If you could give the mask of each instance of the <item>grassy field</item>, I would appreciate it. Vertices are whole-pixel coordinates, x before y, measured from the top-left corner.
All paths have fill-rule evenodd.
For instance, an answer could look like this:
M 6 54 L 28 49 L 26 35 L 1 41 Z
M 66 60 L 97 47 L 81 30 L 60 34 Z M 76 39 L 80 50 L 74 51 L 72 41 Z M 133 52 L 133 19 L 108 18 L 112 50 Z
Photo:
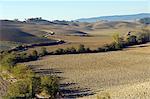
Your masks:
M 80 96 L 75 94 L 79 94 L 82 96 L 87 96 L 87 95 L 95 93 L 108 92 L 112 98 L 113 99 L 134 99 L 135 97 L 139 97 L 136 99 L 149 99 L 144 97 L 148 97 L 150 90 L 149 92 L 150 68 L 149 66 L 150 62 L 150 44 L 146 44 L 138 46 L 134 46 L 131 48 L 126 49 L 122 51 L 112 52 L 101 53 L 89 54 L 67 55 L 63 55 L 47 56 L 37 61 L 35 61 L 26 63 L 24 63 L 29 65 L 37 72 L 43 74 L 47 74 L 51 73 L 55 75 L 57 75 L 62 78 L 61 83 L 65 85 L 66 83 L 68 91 L 70 89 L 71 94 L 65 96 L 76 97 Z M 73 91 L 72 93 L 71 88 L 79 90 L 77 91 L 79 92 Z

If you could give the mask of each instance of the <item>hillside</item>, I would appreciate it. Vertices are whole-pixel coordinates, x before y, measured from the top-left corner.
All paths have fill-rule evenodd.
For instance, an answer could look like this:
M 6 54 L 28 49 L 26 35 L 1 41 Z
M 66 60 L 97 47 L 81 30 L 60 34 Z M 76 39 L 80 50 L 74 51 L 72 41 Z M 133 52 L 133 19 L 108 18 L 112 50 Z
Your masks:
M 40 42 L 38 43 L 42 42 L 46 42 L 51 41 L 51 40 L 43 38 L 40 38 L 28 33 L 24 32 L 19 29 L 15 28 L 11 28 L 1 27 L 0 30 L 1 31 L 0 34 L 0 40 L 3 41 L 10 41 L 24 43 L 36 43 Z
M 139 99 L 149 99 L 144 97 L 149 95 L 149 79 L 150 74 L 149 70 L 150 70 L 149 66 L 150 62 L 150 55 L 149 57 L 150 52 L 149 47 L 150 49 L 150 44 L 148 43 L 149 44 L 145 44 L 132 47 L 121 51 L 111 52 L 102 53 L 84 54 L 62 55 L 47 56 L 37 61 L 35 61 L 24 63 L 30 66 L 38 73 L 43 74 L 47 74 L 51 73 L 55 75 L 58 75 L 61 79 L 62 77 L 61 83 L 67 91 L 64 92 L 65 96 L 71 98 L 76 98 L 82 96 L 87 96 L 93 93 L 98 93 L 104 92 L 109 93 L 111 98 L 114 99 L 134 99 L 134 97 L 142 97 Z M 95 97 L 91 98 L 86 97 L 83 99 L 96 99 L 96 94 Z M 143 46 L 145 47 L 140 47 Z
M 0 29 L 0 50 L 4 50 L 12 48 L 19 45 L 26 44 L 33 44 L 46 43 L 50 43 L 54 44 L 52 43 L 57 42 L 56 40 L 44 38 L 38 37 L 29 33 L 23 31 L 17 28 L 11 27 L 3 27 L 3 25 Z
M 141 19 L 141 18 L 150 17 L 150 13 L 142 13 L 138 14 L 126 15 L 120 15 L 106 16 L 97 17 L 87 18 L 83 18 L 75 20 L 75 21 L 84 22 L 94 22 L 103 20 L 112 21 L 133 21 Z

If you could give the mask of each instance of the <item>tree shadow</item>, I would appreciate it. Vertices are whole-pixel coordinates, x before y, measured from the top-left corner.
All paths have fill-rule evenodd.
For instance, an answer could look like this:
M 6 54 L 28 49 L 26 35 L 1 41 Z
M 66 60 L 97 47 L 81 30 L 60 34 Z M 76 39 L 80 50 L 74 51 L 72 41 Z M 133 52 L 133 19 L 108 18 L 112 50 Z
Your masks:
M 57 75 L 57 77 L 58 77 L 60 81 L 60 86 L 59 84 L 60 90 L 59 90 L 60 92 L 62 97 L 66 99 L 66 98 L 68 99 L 69 97 L 69 99 L 81 97 L 88 96 L 95 94 L 92 90 L 89 89 L 91 88 L 83 88 L 79 87 L 79 86 L 78 84 L 73 82 L 69 83 L 61 83 L 61 81 L 64 82 L 63 80 L 68 79 L 61 76 L 58 76 L 58 74 L 64 73 L 64 72 L 60 70 L 55 68 L 47 69 L 39 68 L 42 66 L 38 65 L 34 66 L 36 65 L 30 65 L 30 68 L 36 73 L 40 75 Z
M 58 69 L 53 68 L 49 69 L 45 69 L 41 68 L 41 65 L 29 65 L 30 69 L 33 69 L 31 70 L 37 74 L 42 75 L 50 75 L 64 73 Z
M 71 98 L 77 98 L 87 96 L 88 96 L 96 94 L 89 89 L 91 88 L 87 88 L 73 87 L 78 85 L 76 84 L 78 83 L 67 83 L 63 84 L 60 84 L 60 91 L 62 94 L 64 99 L 65 98 L 69 99 L 67 98 L 71 99 L 69 98 L 73 99 Z

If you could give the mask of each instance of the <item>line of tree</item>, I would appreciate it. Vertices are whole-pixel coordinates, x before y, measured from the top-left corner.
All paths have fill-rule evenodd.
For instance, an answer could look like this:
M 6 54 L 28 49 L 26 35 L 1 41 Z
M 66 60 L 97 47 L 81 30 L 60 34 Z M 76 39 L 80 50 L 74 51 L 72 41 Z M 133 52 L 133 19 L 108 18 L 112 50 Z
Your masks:
M 95 50 L 91 50 L 90 48 L 86 47 L 85 46 L 81 44 L 78 48 L 74 48 L 74 47 L 64 49 L 60 48 L 59 48 L 54 51 L 49 53 L 51 55 L 69 54 L 74 54 L 85 53 L 89 53 L 102 52 L 113 51 L 120 50 L 129 46 L 140 44 L 147 43 L 145 42 L 150 42 L 150 31 L 146 29 L 143 29 L 142 32 L 139 33 L 135 35 L 133 34 L 128 35 L 124 37 L 119 36 L 119 34 L 114 34 L 113 37 L 113 42 L 109 44 L 105 44 L 104 46 L 100 47 Z

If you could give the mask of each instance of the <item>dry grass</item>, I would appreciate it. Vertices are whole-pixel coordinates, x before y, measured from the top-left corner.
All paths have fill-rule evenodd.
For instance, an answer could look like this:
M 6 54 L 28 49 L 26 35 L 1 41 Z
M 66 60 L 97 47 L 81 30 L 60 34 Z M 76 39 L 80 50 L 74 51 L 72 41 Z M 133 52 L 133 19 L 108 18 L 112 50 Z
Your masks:
M 134 96 L 139 90 L 139 94 L 141 89 L 134 89 L 134 83 L 136 87 L 138 83 L 140 87 L 140 83 L 142 83 L 148 81 L 150 76 L 150 49 L 150 45 L 148 44 L 147 44 L 142 47 L 135 46 L 134 48 L 130 48 L 123 51 L 110 52 L 104 53 L 87 54 L 69 55 L 62 55 L 48 56 L 41 59 L 37 61 L 31 62 L 26 63 L 26 64 L 33 65 L 33 68 L 38 69 L 55 69 L 60 71 L 63 73 L 56 73 L 56 75 L 66 78 L 61 82 L 74 83 L 78 83 L 72 87 L 76 87 L 89 88 L 95 92 L 98 92 L 104 90 L 111 89 L 110 93 L 111 92 L 115 92 L 112 94 L 117 95 L 112 97 L 117 97 L 118 94 L 122 96 L 125 94 L 125 95 L 127 94 L 122 92 L 126 91 L 133 92 Z M 118 86 L 122 86 L 130 84 L 130 86 L 124 87 L 119 87 L 119 90 L 114 88 L 118 88 Z M 130 87 L 129 89 L 127 88 L 131 86 L 132 86 L 130 91 Z M 126 89 L 122 90 L 120 88 L 124 88 Z M 125 99 L 127 98 L 123 98 L 121 99 Z

